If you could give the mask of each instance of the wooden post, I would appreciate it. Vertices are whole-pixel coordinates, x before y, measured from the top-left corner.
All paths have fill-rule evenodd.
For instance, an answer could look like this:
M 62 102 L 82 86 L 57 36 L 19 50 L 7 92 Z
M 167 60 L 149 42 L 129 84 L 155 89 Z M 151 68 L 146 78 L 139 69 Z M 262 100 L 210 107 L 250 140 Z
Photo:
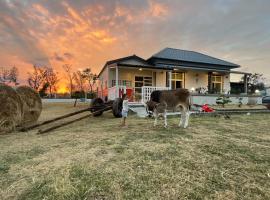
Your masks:
M 172 71 L 169 71 L 169 88 L 171 91 L 172 87 Z
M 244 93 L 247 94 L 248 92 L 248 87 L 247 78 L 247 74 L 245 74 L 244 77 Z
M 209 72 L 208 75 L 208 93 L 212 93 L 213 92 L 212 81 L 212 76 L 213 72 Z
M 116 80 L 115 86 L 116 90 L 116 94 L 115 94 L 117 99 L 118 97 L 119 99 L 119 88 L 118 81 L 119 83 L 118 79 L 119 81 L 118 70 L 118 66 L 116 66 L 115 70 L 116 68 L 116 78 L 115 82 Z

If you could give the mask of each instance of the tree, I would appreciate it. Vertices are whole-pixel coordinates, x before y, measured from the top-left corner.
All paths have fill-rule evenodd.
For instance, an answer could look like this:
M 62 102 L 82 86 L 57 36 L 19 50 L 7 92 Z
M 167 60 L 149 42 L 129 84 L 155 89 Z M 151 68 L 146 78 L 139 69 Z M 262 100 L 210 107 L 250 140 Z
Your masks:
M 224 109 L 225 105 L 232 102 L 230 99 L 230 97 L 225 95 L 221 95 L 216 99 L 216 103 L 219 105 L 223 105 L 222 106 Z
M 93 87 L 95 84 L 97 79 L 97 75 L 92 73 L 91 70 L 91 68 L 87 68 L 83 70 L 82 73 L 83 78 L 87 81 L 90 89 L 90 92 L 92 95 L 93 91 Z
M 15 67 L 9 68 L 11 69 L 4 68 L 0 68 L 0 83 L 14 83 L 12 84 L 17 85 L 19 84 L 18 81 L 19 71 L 18 73 L 18 68 L 14 66 Z
M 14 66 L 9 70 L 9 75 L 8 76 L 11 83 L 14 83 L 14 85 L 18 85 L 19 84 L 18 81 L 18 77 L 19 75 L 18 68 Z
M 33 72 L 28 72 L 28 77 L 27 81 L 30 87 L 37 91 L 38 91 L 43 87 L 46 82 L 46 78 L 45 80 L 46 74 L 46 68 L 44 67 L 39 67 L 35 65 L 33 67 Z
M 78 88 L 78 90 L 83 91 L 84 91 L 84 87 L 86 80 L 82 72 L 83 71 L 78 70 L 78 71 L 73 73 L 73 77 L 75 81 Z
M 59 81 L 57 71 L 56 73 L 52 67 L 46 67 L 45 70 L 45 80 L 48 85 L 49 93 L 50 94 L 50 98 L 52 97 L 52 93 L 55 92 L 56 92 L 56 85 Z
M 247 77 L 247 81 L 248 89 L 249 93 L 255 93 L 256 90 L 263 90 L 265 89 L 265 85 L 264 83 L 265 79 L 262 74 L 254 73 L 256 74 L 252 74 L 248 76 Z M 244 79 L 243 77 L 242 80 Z
M 39 91 L 40 98 L 41 97 L 46 97 L 47 95 L 47 93 L 46 93 L 48 89 L 49 86 L 48 83 L 44 83 L 42 87 Z
M 69 83 L 70 96 L 72 96 L 74 87 L 73 81 L 74 79 L 74 77 L 72 73 L 72 65 L 68 64 L 66 64 L 62 66 L 63 68 L 66 73 Z

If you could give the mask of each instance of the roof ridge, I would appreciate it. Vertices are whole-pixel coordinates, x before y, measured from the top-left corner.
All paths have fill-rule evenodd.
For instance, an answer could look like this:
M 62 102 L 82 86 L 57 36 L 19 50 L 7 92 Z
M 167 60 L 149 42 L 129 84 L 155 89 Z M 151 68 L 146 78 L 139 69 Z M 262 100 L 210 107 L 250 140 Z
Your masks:
M 167 49 L 178 50 L 182 51 L 195 52 L 195 51 L 183 49 L 180 49 L 169 47 L 164 48 Z
M 214 60 L 229 64 L 230 65 L 237 66 L 237 67 L 241 66 L 232 62 L 227 61 L 219 58 L 208 55 L 206 53 L 202 53 L 197 51 L 191 50 L 180 49 L 169 47 L 167 47 L 163 49 L 150 57 L 148 60 L 152 58 L 159 57 L 159 54 L 163 54 L 162 53 L 167 51 L 165 50 L 170 50 L 178 52 L 183 52 L 192 53 L 203 56 L 208 57 L 208 59 L 214 59 Z M 216 64 L 219 65 L 223 65 L 221 64 Z

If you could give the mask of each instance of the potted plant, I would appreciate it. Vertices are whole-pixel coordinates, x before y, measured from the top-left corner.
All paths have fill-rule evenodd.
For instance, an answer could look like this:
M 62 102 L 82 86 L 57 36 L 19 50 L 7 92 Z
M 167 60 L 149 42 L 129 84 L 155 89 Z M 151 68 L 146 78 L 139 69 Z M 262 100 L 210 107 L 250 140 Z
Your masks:
M 216 102 L 218 105 L 222 105 L 223 109 L 225 106 L 225 104 L 227 104 L 233 101 L 230 100 L 230 97 L 225 95 L 221 95 L 216 99 Z

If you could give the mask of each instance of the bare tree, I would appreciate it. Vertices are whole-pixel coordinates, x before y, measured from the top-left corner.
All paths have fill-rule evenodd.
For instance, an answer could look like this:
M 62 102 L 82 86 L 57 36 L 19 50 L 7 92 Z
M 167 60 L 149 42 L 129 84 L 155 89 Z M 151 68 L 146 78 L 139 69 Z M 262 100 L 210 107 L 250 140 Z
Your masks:
M 19 72 L 17 67 L 13 66 L 9 71 L 9 79 L 11 83 L 14 83 L 14 85 L 18 85 L 19 84 L 18 81 Z
M 255 73 L 253 74 L 252 74 L 248 76 L 247 75 L 247 79 L 248 89 L 251 94 L 255 93 L 256 90 L 264 90 L 265 86 L 265 80 L 266 80 L 264 76 L 262 75 L 264 74 Z M 244 77 L 242 77 L 242 81 L 244 81 Z
M 73 77 L 79 90 L 82 91 L 84 91 L 84 87 L 86 80 L 84 76 L 83 75 L 82 71 L 78 70 L 78 71 L 73 73 Z
M 93 93 L 93 88 L 95 84 L 97 79 L 97 75 L 92 73 L 91 68 L 87 68 L 83 70 L 82 73 L 84 79 L 88 82 L 89 88 L 91 93 Z
M 50 98 L 52 97 L 52 93 L 55 92 L 56 92 L 56 86 L 59 81 L 58 75 L 52 67 L 46 67 L 45 70 L 46 70 L 45 73 L 45 80 L 48 85 L 49 92 L 50 96 Z
M 7 68 L 1 67 L 0 70 L 0 81 L 1 83 L 5 83 L 9 81 L 9 70 Z
M 45 80 L 46 74 L 46 68 L 44 67 L 39 67 L 35 65 L 33 67 L 33 72 L 28 72 L 28 77 L 27 81 L 30 87 L 31 87 L 37 91 L 39 91 L 43 86 L 46 82 L 46 78 Z
M 11 69 L 5 68 L 0 68 L 0 82 L 3 83 L 13 83 L 14 85 L 18 85 L 18 77 L 19 75 L 18 68 L 14 66 L 15 67 L 9 68 Z
M 67 79 L 68 77 L 69 84 L 70 96 L 72 96 L 74 87 L 73 81 L 74 79 L 74 77 L 72 73 L 72 65 L 68 64 L 66 64 L 62 66 L 64 70 L 66 73 Z

